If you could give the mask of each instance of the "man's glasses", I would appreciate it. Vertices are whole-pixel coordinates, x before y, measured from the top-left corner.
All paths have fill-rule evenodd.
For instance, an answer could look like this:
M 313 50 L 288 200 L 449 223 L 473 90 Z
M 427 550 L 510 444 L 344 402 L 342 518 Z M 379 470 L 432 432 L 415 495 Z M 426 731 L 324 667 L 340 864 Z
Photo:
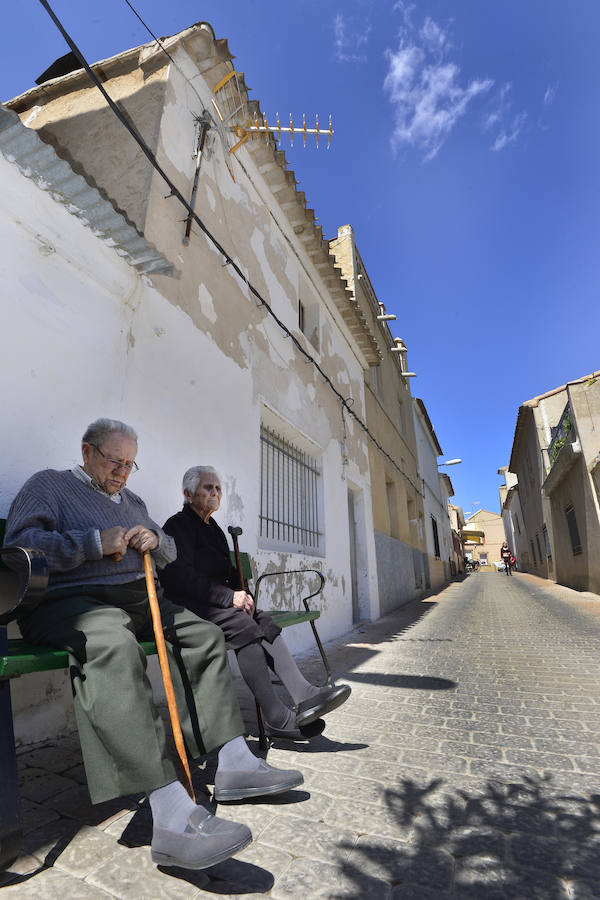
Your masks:
M 125 462 L 111 458 L 105 455 L 100 449 L 97 445 L 91 444 L 98 453 L 108 462 L 112 464 L 116 467 L 122 468 L 129 472 L 135 472 L 139 471 L 139 466 L 135 461 Z

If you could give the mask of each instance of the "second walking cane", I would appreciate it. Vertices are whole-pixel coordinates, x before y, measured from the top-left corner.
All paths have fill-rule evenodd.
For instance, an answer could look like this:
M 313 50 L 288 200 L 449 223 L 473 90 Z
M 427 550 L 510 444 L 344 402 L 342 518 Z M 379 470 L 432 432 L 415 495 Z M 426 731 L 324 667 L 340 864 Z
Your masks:
M 242 529 L 238 526 L 228 526 L 228 531 L 232 538 L 235 558 L 240 590 L 245 591 L 246 589 L 244 578 L 238 541 L 238 537 L 242 534 Z M 259 702 L 255 699 L 257 721 L 259 732 L 259 745 L 262 751 L 267 749 L 267 740 L 266 740 L 261 708 Z

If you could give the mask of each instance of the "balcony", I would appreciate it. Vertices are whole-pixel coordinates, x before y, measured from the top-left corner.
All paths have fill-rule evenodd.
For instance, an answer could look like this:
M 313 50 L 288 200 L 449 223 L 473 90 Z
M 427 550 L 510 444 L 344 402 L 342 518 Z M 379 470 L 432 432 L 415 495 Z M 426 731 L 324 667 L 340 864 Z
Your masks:
M 549 470 L 542 487 L 542 493 L 549 498 L 573 466 L 582 456 L 581 446 L 577 438 L 569 404 L 567 404 L 556 427 L 551 429 L 551 441 L 548 448 Z
M 570 405 L 568 402 L 557 425 L 551 429 L 551 441 L 548 450 L 548 454 L 550 466 L 552 468 L 561 450 L 566 444 L 575 442 L 576 438 L 575 430 L 572 424 Z

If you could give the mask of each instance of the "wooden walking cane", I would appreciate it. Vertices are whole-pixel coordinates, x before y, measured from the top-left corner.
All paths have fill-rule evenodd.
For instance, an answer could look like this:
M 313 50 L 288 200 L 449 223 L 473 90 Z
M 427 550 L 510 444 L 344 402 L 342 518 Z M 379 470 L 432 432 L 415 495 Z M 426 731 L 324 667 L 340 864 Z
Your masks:
M 245 591 L 245 585 L 238 542 L 238 538 L 242 533 L 241 527 L 228 526 L 228 531 L 232 537 L 233 544 L 239 583 L 239 589 Z M 267 742 L 265 736 L 264 724 L 262 716 L 262 711 L 258 701 L 255 697 L 255 703 L 258 727 L 259 729 L 259 745 L 262 751 L 267 748 Z
M 154 579 L 154 575 L 149 549 L 142 553 L 143 558 L 146 583 L 159 662 L 166 695 L 171 725 L 179 758 L 187 780 L 186 787 L 191 798 L 195 801 L 195 796 L 177 708 L 166 648 L 161 617 Z

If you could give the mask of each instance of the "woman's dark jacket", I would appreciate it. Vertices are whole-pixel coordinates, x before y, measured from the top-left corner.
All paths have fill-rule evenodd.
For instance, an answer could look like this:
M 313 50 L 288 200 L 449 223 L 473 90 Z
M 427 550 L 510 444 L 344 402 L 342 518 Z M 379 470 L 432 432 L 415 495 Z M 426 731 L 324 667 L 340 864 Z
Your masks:
M 217 624 L 223 629 L 226 639 L 233 649 L 238 649 L 253 641 L 263 639 L 272 642 L 281 630 L 265 612 L 256 612 L 253 618 L 232 605 L 234 592 L 240 589 L 238 574 L 231 561 L 227 537 L 219 526 L 211 517 L 207 523 L 186 503 L 182 510 L 167 520 L 163 530 L 174 538 L 177 548 L 177 559 L 159 572 L 160 581 L 168 598 L 173 602 L 183 605 L 201 617 Z

